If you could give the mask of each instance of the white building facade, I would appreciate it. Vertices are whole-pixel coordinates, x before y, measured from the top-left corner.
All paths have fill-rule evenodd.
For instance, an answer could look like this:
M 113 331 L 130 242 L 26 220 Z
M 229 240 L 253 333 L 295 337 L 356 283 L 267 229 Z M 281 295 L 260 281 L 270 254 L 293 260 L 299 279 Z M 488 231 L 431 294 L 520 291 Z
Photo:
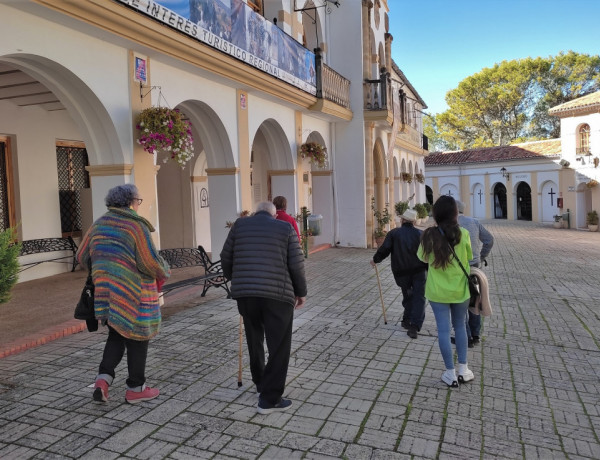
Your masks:
M 550 109 L 550 114 L 561 118 L 561 138 L 496 147 L 430 154 L 425 160 L 427 176 L 426 183 L 429 195 L 433 201 L 441 195 L 451 195 L 465 203 L 467 214 L 482 219 L 527 220 L 550 223 L 558 215 L 568 216 L 568 223 L 571 228 L 587 228 L 587 212 L 600 209 L 600 195 L 598 191 L 600 152 L 600 91 Z
M 401 172 L 423 173 L 424 148 L 420 112 L 426 106 L 398 68 L 392 64 L 387 1 L 347 1 L 315 8 L 312 3 L 292 0 L 184 0 L 179 2 L 142 0 L 25 0 L 18 2 L 0 2 L 0 15 L 5 21 L 0 33 L 0 148 L 2 168 L 0 188 L 2 228 L 16 227 L 21 240 L 72 235 L 76 240 L 105 211 L 104 198 L 111 186 L 135 182 L 144 200 L 139 212 L 156 226 L 156 243 L 163 248 L 204 246 L 206 250 L 218 255 L 227 234 L 225 224 L 245 210 L 252 211 L 258 202 L 286 195 L 290 215 L 304 207 L 323 216 L 322 231 L 315 242 L 342 246 L 371 247 L 373 226 L 370 199 L 375 196 L 379 206 L 389 206 L 413 193 L 424 202 L 424 184 L 403 182 Z M 191 123 L 196 156 L 183 168 L 173 162 L 164 163 L 165 154 L 148 155 L 137 142 L 136 120 L 141 110 L 153 106 L 178 108 Z M 298 149 L 304 142 L 316 142 L 328 148 L 328 165 L 320 169 L 301 156 Z M 68 270 L 67 265 L 43 264 L 21 274 L 22 281 Z

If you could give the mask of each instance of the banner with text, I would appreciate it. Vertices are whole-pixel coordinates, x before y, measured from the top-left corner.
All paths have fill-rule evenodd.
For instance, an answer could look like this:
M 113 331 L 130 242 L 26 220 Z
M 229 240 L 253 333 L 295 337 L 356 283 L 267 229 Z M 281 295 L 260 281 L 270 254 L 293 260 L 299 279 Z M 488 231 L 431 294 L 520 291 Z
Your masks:
M 256 13 L 241 0 L 116 0 L 169 26 L 254 67 L 314 95 L 316 94 L 315 54 L 302 46 L 275 25 Z

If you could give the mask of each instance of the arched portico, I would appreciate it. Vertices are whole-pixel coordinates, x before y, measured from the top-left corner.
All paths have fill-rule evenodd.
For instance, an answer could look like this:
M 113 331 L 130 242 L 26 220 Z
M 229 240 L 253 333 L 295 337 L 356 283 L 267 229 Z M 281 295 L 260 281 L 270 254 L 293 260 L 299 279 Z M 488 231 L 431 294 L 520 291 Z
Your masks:
M 183 168 L 171 161 L 164 163 L 167 153 L 161 153 L 157 161 L 161 166 L 157 176 L 158 204 L 162 248 L 191 247 L 201 245 L 209 252 L 220 249 L 224 240 L 222 229 L 229 218 L 237 212 L 237 194 L 238 188 L 232 147 L 224 125 L 212 108 L 202 101 L 187 100 L 177 106 L 191 122 L 194 141 L 195 157 Z M 217 174 L 209 175 L 207 171 L 216 170 Z
M 252 201 L 254 205 L 262 201 L 270 201 L 277 195 L 285 196 L 288 202 L 288 210 L 291 214 L 295 210 L 297 201 L 297 191 L 295 173 L 295 163 L 292 153 L 291 144 L 280 124 L 275 119 L 267 119 L 258 127 L 251 144 L 251 169 Z

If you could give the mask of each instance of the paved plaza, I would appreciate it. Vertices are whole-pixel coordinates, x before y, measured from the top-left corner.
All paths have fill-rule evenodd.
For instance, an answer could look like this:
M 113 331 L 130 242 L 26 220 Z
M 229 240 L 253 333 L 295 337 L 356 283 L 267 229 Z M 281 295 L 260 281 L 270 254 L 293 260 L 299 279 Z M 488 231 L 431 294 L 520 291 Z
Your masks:
M 494 315 L 485 319 L 482 343 L 469 350 L 469 363 L 476 380 L 452 390 L 439 380 L 444 367 L 437 343 L 435 322 L 430 307 L 419 339 L 411 340 L 399 325 L 402 310 L 400 290 L 394 283 L 387 258 L 379 267 L 388 324 L 384 324 L 375 271 L 368 265 L 374 250 L 345 248 L 320 251 L 307 259 L 308 296 L 306 308 L 296 311 L 292 350 L 286 395 L 294 401 L 290 411 L 263 416 L 256 413 L 257 395 L 250 376 L 244 343 L 243 387 L 237 388 L 239 315 L 234 301 L 224 298 L 221 290 L 212 289 L 198 304 L 165 320 L 161 333 L 150 345 L 147 371 L 148 383 L 161 389 L 160 398 L 133 406 L 124 403 L 126 363 L 120 365 L 106 405 L 93 402 L 91 389 L 104 346 L 105 332 L 75 334 L 0 360 L 0 458 L 171 459 L 392 459 L 425 458 L 461 459 L 504 458 L 600 458 L 600 233 L 561 229 L 528 222 L 485 221 L 497 240 L 487 267 Z

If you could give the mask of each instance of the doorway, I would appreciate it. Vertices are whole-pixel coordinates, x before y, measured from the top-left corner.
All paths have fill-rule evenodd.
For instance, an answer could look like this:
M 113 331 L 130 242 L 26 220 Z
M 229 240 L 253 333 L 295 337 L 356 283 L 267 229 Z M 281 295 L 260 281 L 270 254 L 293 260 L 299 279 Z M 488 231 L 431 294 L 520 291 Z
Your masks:
M 499 183 L 494 187 L 494 218 L 499 219 L 507 219 L 507 197 L 506 188 L 503 184 Z
M 532 221 L 531 190 L 529 185 L 525 182 L 521 182 L 517 187 L 517 220 L 521 220 Z

